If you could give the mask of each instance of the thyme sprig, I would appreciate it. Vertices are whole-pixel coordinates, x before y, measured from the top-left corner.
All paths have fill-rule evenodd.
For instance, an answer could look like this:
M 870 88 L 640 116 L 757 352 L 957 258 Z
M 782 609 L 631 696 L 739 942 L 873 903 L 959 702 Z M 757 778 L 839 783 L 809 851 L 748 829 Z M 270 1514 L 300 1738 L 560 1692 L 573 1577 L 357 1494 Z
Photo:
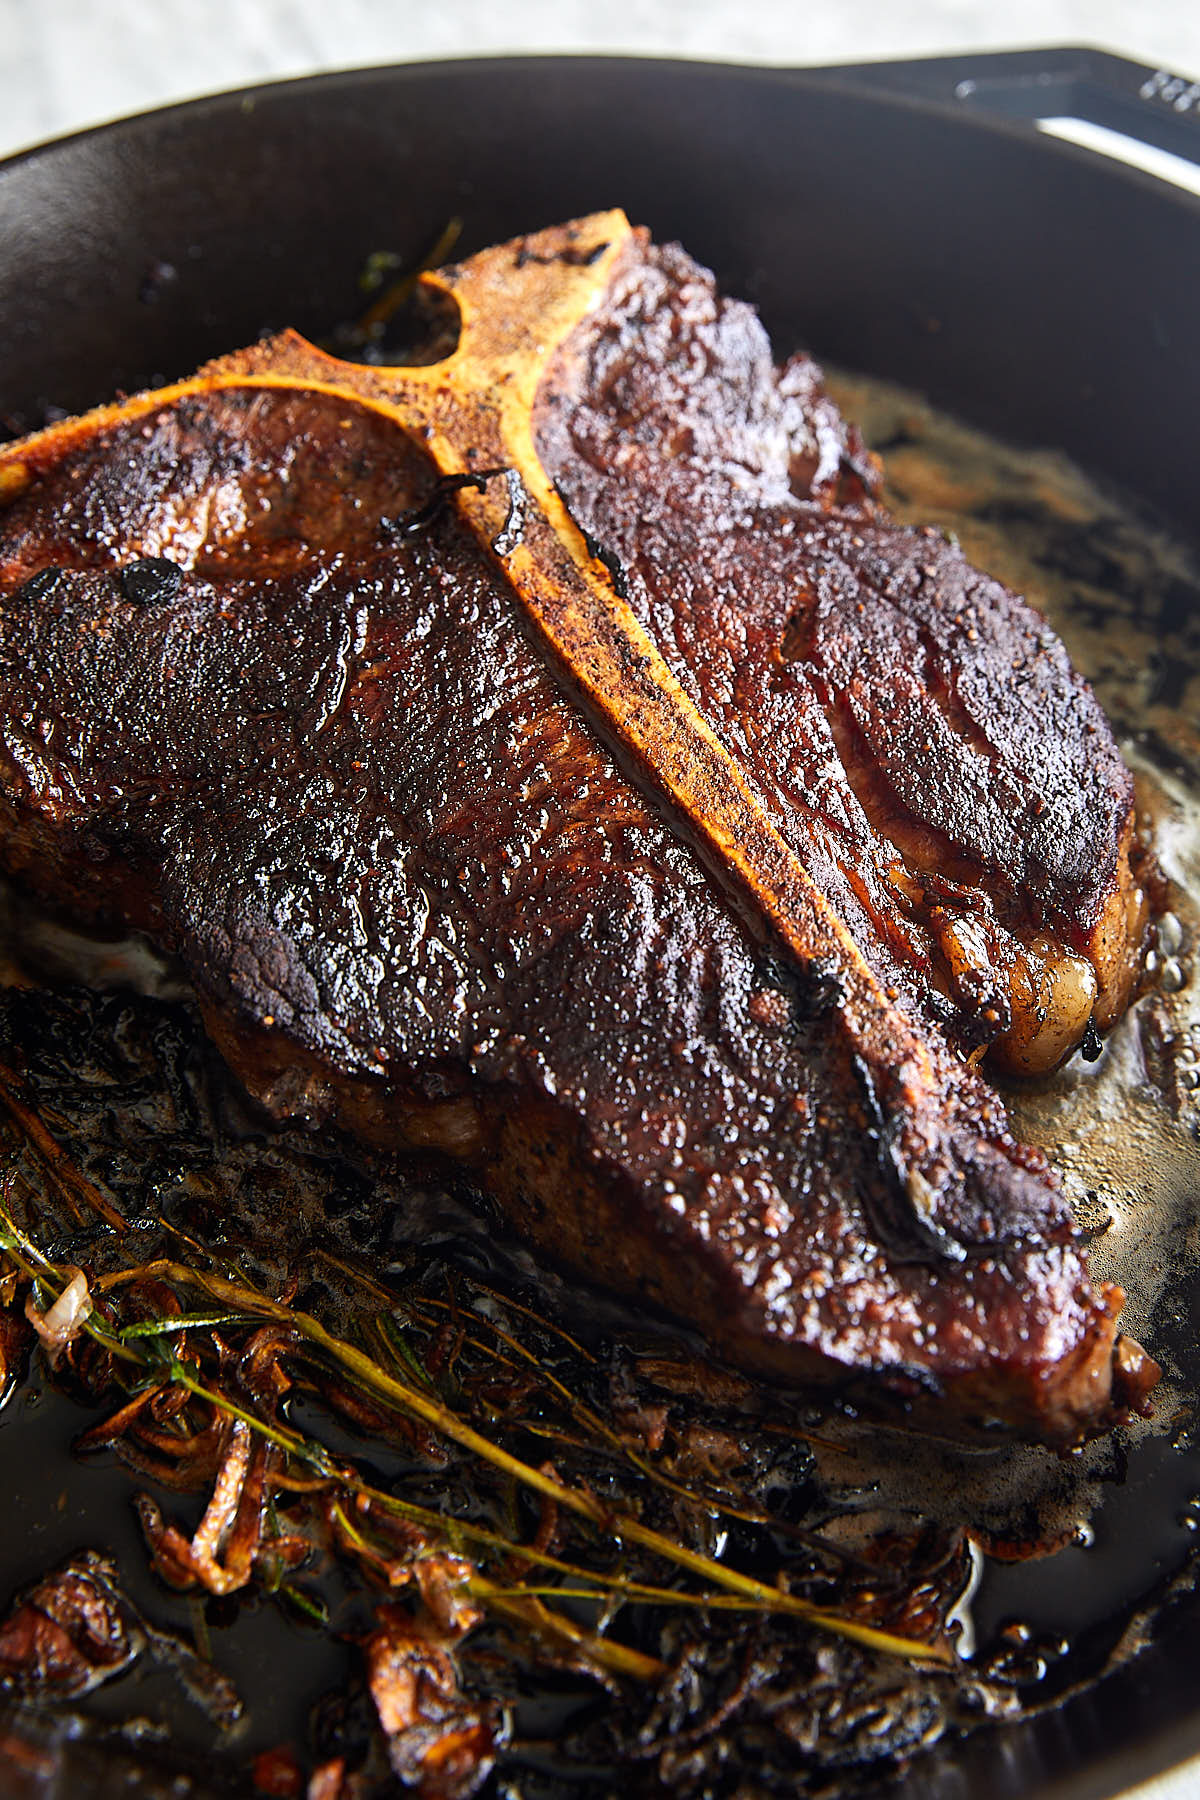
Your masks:
M 373 1342 L 392 1352 L 392 1367 L 303 1308 L 273 1298 L 249 1281 L 164 1257 L 97 1276 L 91 1287 L 97 1305 L 80 1327 L 142 1386 L 171 1384 L 254 1434 L 283 1457 L 280 1486 L 294 1489 L 297 1469 L 336 1496 L 333 1516 L 344 1536 L 368 1543 L 361 1526 L 351 1526 L 347 1504 L 404 1519 L 455 1552 L 472 1545 L 476 1553 L 507 1558 L 558 1576 L 571 1585 L 498 1581 L 474 1568 L 462 1579 L 473 1599 L 498 1616 L 569 1644 L 577 1654 L 619 1674 L 652 1680 L 663 1668 L 656 1660 L 582 1627 L 550 1602 L 587 1598 L 599 1605 L 685 1606 L 786 1616 L 807 1628 L 838 1636 L 876 1652 L 927 1665 L 952 1665 L 950 1646 L 905 1638 L 819 1605 L 683 1544 L 626 1509 L 612 1507 L 587 1486 L 562 1480 L 547 1463 L 536 1467 L 481 1431 L 441 1397 L 383 1313 Z M 200 1377 L 197 1339 L 239 1328 L 278 1327 L 293 1352 L 346 1379 L 368 1399 L 446 1439 L 544 1502 L 581 1520 L 596 1541 L 616 1551 L 631 1544 L 701 1586 L 698 1591 L 631 1579 L 620 1571 L 589 1568 L 469 1520 L 401 1498 L 368 1481 L 313 1436 L 290 1428 Z M 510 1357 L 532 1365 L 598 1449 L 622 1453 L 646 1478 L 709 1511 L 713 1502 L 634 1454 L 592 1408 L 576 1398 L 512 1333 L 492 1327 Z M 11 1266 L 56 1297 L 73 1274 L 43 1254 L 5 1206 L 0 1205 L 0 1248 Z M 203 1309 L 120 1323 L 114 1304 L 122 1289 L 153 1282 L 200 1296 Z

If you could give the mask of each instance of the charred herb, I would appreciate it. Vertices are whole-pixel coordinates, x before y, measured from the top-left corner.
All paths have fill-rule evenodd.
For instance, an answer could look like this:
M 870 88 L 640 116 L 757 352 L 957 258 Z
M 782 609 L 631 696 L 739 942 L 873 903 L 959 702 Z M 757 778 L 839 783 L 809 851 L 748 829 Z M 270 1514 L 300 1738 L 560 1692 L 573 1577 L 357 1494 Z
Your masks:
M 389 539 L 399 539 L 420 533 L 442 515 L 452 494 L 468 489 L 483 493 L 491 481 L 504 477 L 509 486 L 510 500 L 510 517 L 515 504 L 513 483 L 517 483 L 517 491 L 523 495 L 518 476 L 513 469 L 498 467 L 478 471 L 440 476 L 433 484 L 429 495 L 420 506 L 380 520 L 380 532 Z
M 425 1794 L 472 1794 L 495 1767 L 523 1770 L 541 1757 L 520 1697 L 548 1680 L 573 1691 L 578 1719 L 553 1748 L 563 1767 L 634 1766 L 685 1791 L 696 1770 L 720 1767 L 725 1743 L 793 1770 L 821 1767 L 850 1727 L 816 1725 L 834 1679 L 846 1693 L 887 1694 L 901 1724 L 876 1731 L 874 1759 L 908 1743 L 916 1691 L 927 1734 L 946 1729 L 958 1702 L 947 1617 L 965 1578 L 966 1545 L 942 1535 L 934 1546 L 826 1537 L 811 1437 L 755 1409 L 751 1387 L 681 1350 L 582 1339 L 555 1322 L 538 1293 L 465 1240 L 461 1257 L 427 1241 L 419 1168 L 395 1180 L 294 1139 L 251 1131 L 187 1011 L 126 997 L 10 992 L 1 1003 L 0 1133 L 9 1149 L 1 1232 L 9 1319 L 23 1326 L 26 1300 L 46 1319 L 81 1271 L 91 1310 L 75 1309 L 54 1380 L 101 1412 L 76 1441 L 79 1456 L 116 1456 L 127 1469 L 149 1560 L 165 1586 L 227 1608 L 259 1594 L 350 1646 L 343 1712 L 358 1685 L 369 1729 L 339 1750 L 318 1733 L 313 1780 L 355 1781 L 366 1795 L 398 1777 Z M 284 1205 L 294 1226 L 281 1246 L 275 1221 Z M 801 1756 L 796 1746 L 810 1728 L 823 1748 Z
M 134 605 L 145 607 L 167 603 L 177 597 L 182 584 L 182 571 L 178 564 L 163 556 L 136 559 L 122 568 L 118 577 L 123 597 Z

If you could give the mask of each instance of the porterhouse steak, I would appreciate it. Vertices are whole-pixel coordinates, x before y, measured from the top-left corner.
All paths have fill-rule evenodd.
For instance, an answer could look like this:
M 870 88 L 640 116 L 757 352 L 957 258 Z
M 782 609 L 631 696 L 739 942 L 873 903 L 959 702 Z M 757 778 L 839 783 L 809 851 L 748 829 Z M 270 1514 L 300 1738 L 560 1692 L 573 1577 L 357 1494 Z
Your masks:
M 342 364 L 289 333 L 197 375 L 9 446 L 0 459 L 0 693 L 4 862 L 47 900 L 97 924 L 132 923 L 181 957 L 225 1056 L 272 1113 L 333 1120 L 379 1146 L 431 1146 L 468 1162 L 520 1231 L 564 1264 L 694 1322 L 731 1357 L 786 1379 L 861 1383 L 945 1430 L 1002 1426 L 1060 1446 L 1102 1428 L 1153 1385 L 1155 1365 L 1116 1330 L 1121 1291 L 1093 1284 L 1059 1182 L 1039 1152 L 1018 1144 L 976 1064 L 986 1050 L 1019 1071 L 1049 1067 L 1126 1004 L 1145 920 L 1131 859 L 1133 793 L 1101 712 L 1042 619 L 934 534 L 901 530 L 878 505 L 876 468 L 803 357 L 777 371 L 757 320 L 676 249 L 657 249 L 612 213 L 505 245 L 430 279 L 458 304 L 458 347 L 430 366 L 388 369 Z

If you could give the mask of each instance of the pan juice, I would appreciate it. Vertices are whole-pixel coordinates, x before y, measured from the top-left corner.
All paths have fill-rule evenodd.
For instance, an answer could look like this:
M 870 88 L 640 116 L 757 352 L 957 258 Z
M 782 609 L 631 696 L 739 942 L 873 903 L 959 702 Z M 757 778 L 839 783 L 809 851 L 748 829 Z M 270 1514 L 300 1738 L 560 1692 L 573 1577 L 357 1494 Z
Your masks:
M 1121 1325 L 1164 1365 L 1152 1414 L 1062 1462 L 1020 1449 L 983 1457 L 972 1475 L 969 1459 L 914 1453 L 923 1496 L 938 1493 L 990 1550 L 971 1608 L 980 1672 L 1053 1694 L 1080 1677 L 1069 1651 L 1074 1640 L 1094 1669 L 1139 1648 L 1151 1629 L 1138 1607 L 1185 1570 L 1200 1534 L 1200 959 L 1200 571 L 1188 550 L 1101 491 L 1063 456 L 1008 449 L 884 382 L 839 374 L 829 385 L 885 464 L 887 504 L 906 524 L 932 523 L 956 533 L 969 560 L 1025 595 L 1046 614 L 1104 706 L 1137 785 L 1139 823 L 1169 884 L 1169 902 L 1146 953 L 1146 990 L 1091 1066 L 1077 1056 L 1046 1081 L 1002 1084 L 1016 1134 L 1041 1145 L 1059 1170 L 1089 1242 L 1093 1273 L 1126 1289 Z

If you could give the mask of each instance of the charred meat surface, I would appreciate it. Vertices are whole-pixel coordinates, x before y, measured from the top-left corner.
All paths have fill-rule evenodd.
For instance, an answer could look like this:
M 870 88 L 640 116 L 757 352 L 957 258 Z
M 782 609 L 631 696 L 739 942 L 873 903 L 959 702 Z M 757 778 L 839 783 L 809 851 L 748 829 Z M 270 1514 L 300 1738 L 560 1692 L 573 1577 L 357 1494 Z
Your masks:
M 1043 620 L 934 539 L 894 527 L 873 501 L 874 469 L 802 360 L 776 373 L 761 328 L 677 251 L 657 252 L 613 213 L 490 251 L 434 278 L 459 304 L 460 343 L 441 364 L 394 370 L 343 365 L 291 335 L 211 366 L 194 379 L 11 445 L 0 460 L 0 693 L 5 863 L 48 899 L 95 923 L 132 922 L 177 953 L 196 985 L 213 1035 L 245 1083 L 277 1115 L 333 1119 L 377 1145 L 435 1147 L 469 1163 L 520 1229 L 551 1255 L 694 1322 L 729 1356 L 787 1379 L 866 1383 L 947 1431 L 993 1423 L 1059 1445 L 1103 1428 L 1154 1381 L 1155 1367 L 1115 1331 L 1121 1292 L 1093 1284 L 1057 1179 L 1039 1153 L 1012 1140 L 1001 1103 L 970 1064 L 989 1042 L 1015 1067 L 1047 1067 L 1125 1003 L 1144 907 L 1130 865 L 1132 790 L 1099 709 Z
M 824 394 L 816 365 L 799 355 L 778 372 L 753 311 L 717 296 L 711 278 L 675 247 L 629 256 L 601 307 L 569 341 L 538 396 L 537 449 L 579 523 L 618 566 L 637 613 L 682 684 L 753 775 L 759 794 L 881 976 L 947 1027 L 957 1044 L 988 1046 L 994 1062 L 1022 1074 L 1048 1071 L 1079 1043 L 1090 1020 L 1104 1030 L 1127 1005 L 1145 921 L 1145 898 L 1131 870 L 1132 784 L 1096 702 L 1041 614 L 977 570 L 935 531 L 903 531 L 874 503 L 879 471 Z

